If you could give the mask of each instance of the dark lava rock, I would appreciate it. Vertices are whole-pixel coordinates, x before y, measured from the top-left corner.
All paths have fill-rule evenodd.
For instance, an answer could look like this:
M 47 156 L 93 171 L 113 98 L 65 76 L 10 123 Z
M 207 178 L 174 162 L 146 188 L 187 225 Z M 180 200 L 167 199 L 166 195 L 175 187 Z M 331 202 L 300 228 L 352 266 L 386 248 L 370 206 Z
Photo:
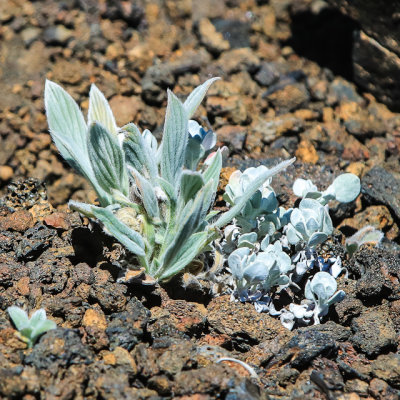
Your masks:
M 239 20 L 221 19 L 216 19 L 212 21 L 217 31 L 223 34 L 224 39 L 228 41 L 231 49 L 237 48 L 248 47 L 250 46 L 249 33 L 250 29 L 250 25 L 247 23 Z
M 35 366 L 37 368 L 47 370 L 52 374 L 56 374 L 59 368 L 62 367 L 66 368 L 74 364 L 89 364 L 93 362 L 94 355 L 88 347 L 83 345 L 80 336 L 75 331 L 58 328 L 58 329 L 50 331 L 43 335 L 39 341 L 34 347 L 32 351 L 25 359 L 26 364 Z
M 18 180 L 14 181 L 7 186 L 7 194 L 1 199 L 0 204 L 8 207 L 15 210 L 17 209 L 24 208 L 28 209 L 43 200 L 47 199 L 47 195 L 45 185 L 37 179 L 33 178 L 29 178 L 24 180 Z
M 254 78 L 258 84 L 259 83 L 262 86 L 269 86 L 275 83 L 279 80 L 280 75 L 277 69 L 275 68 L 274 67 L 273 63 L 269 63 L 265 62 L 266 63 L 262 63 L 260 68 L 256 75 L 255 74 Z
M 267 367 L 277 364 L 284 364 L 288 363 L 292 368 L 302 369 L 306 368 L 312 360 L 319 356 L 332 356 L 336 354 L 337 346 L 334 339 L 330 333 L 322 332 L 314 327 L 299 328 L 294 336 L 288 343 L 284 345 L 270 362 Z M 343 335 L 340 333 L 339 337 Z
M 139 343 L 143 337 L 146 325 L 150 316 L 150 311 L 146 308 L 136 299 L 132 299 L 127 306 L 127 311 L 112 314 L 110 317 L 110 321 L 106 330 L 106 333 L 109 339 L 111 349 L 118 347 L 123 347 L 129 351 L 133 349 L 137 343 Z
M 30 259 L 37 258 L 41 252 L 42 252 L 51 245 L 52 239 L 57 235 L 57 231 L 53 229 L 50 229 L 43 225 L 38 225 L 34 227 L 27 230 L 24 235 L 21 241 L 16 248 L 16 256 L 20 259 Z
M 268 399 L 267 395 L 264 391 L 260 389 L 260 387 L 255 384 L 247 379 L 236 386 L 230 389 L 229 389 L 228 393 L 225 398 L 225 400 L 266 400 Z
M 352 61 L 355 81 L 366 90 L 372 93 L 381 101 L 395 108 L 400 109 L 400 47 L 399 12 L 400 2 L 396 0 L 388 2 L 384 0 L 328 0 L 333 5 L 339 7 L 341 12 L 355 20 L 359 25 L 353 37 Z
M 106 282 L 92 285 L 90 289 L 90 296 L 92 300 L 98 301 L 102 308 L 106 312 L 117 312 L 122 311 L 127 301 L 126 297 L 127 287 L 124 285 L 116 283 Z
M 353 319 L 351 326 L 354 334 L 351 340 L 354 346 L 369 357 L 374 357 L 385 351 L 396 348 L 398 341 L 398 337 L 393 323 L 390 317 L 389 311 L 387 306 L 380 306 L 378 307 L 365 309 L 359 317 Z
M 153 66 L 147 69 L 145 74 L 141 82 L 142 92 L 142 96 L 144 101 L 149 104 L 154 104 L 158 105 L 162 103 L 166 98 L 166 87 L 171 89 L 174 87 L 175 81 L 174 77 L 169 66 L 164 64 L 160 64 L 162 65 Z
M 342 102 L 347 101 L 361 103 L 363 99 L 356 91 L 355 85 L 341 78 L 336 78 L 331 84 L 329 90 L 328 100 L 330 104 L 333 104 Z
M 366 199 L 372 204 L 384 204 L 400 219 L 400 182 L 392 174 L 381 167 L 375 166 L 362 178 L 362 186 L 361 191 Z
M 351 259 L 349 265 L 349 270 L 358 278 L 355 287 L 355 291 L 358 298 L 372 302 L 377 302 L 383 297 L 393 300 L 400 299 L 400 258 L 388 252 L 383 249 L 364 247 L 357 251 Z

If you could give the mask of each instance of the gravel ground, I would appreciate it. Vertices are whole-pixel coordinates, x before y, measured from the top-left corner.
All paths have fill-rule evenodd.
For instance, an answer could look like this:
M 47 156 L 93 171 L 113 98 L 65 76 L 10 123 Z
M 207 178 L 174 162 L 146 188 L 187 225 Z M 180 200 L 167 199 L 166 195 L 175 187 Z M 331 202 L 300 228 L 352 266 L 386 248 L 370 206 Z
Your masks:
M 0 1 L 0 282 L 0 399 L 228 399 L 399 399 L 400 389 L 400 239 L 400 115 L 352 83 L 351 37 L 358 24 L 321 0 L 206 0 L 199 2 L 188 0 L 129 1 L 87 0 L 43 1 L 7 0 Z M 342 255 L 350 276 L 338 279 L 338 289 L 346 290 L 346 300 L 333 306 L 321 325 L 286 330 L 275 317 L 255 312 L 253 305 L 230 301 L 229 294 L 212 298 L 206 281 L 202 289 L 182 288 L 178 278 L 164 287 L 144 287 L 134 283 L 118 283 L 115 262 L 125 253 L 121 246 L 66 206 L 69 199 L 93 202 L 96 196 L 87 183 L 64 163 L 50 139 L 43 107 L 44 78 L 59 82 L 87 111 L 89 86 L 94 82 L 108 97 L 119 125 L 132 121 L 161 135 L 167 87 L 183 97 L 211 75 L 223 77 L 211 89 L 197 116 L 217 132 L 220 145 L 227 145 L 231 153 L 222 177 L 222 187 L 234 166 L 239 168 L 270 163 L 279 158 L 297 157 L 298 161 L 272 183 L 280 200 L 289 206 L 296 200 L 289 190 L 296 177 L 310 178 L 324 189 L 340 171 L 353 172 L 361 178 L 362 193 L 352 207 L 334 207 L 332 215 L 337 231 L 321 251 Z M 13 304 L 31 310 L 43 308 L 59 328 L 44 334 L 32 350 L 15 337 L 15 330 L 5 310 Z M 349 260 L 343 251 L 344 238 L 368 224 L 384 231 L 386 237 L 379 248 L 364 246 Z M 247 362 L 256 372 L 257 378 L 237 362 L 220 360 L 228 357 Z

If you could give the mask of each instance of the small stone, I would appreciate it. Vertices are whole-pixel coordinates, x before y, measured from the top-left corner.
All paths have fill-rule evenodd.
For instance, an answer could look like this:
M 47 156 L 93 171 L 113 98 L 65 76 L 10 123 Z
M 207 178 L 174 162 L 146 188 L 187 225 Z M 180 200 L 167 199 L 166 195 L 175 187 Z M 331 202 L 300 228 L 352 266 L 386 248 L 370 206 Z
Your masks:
M 280 321 L 264 313 L 258 313 L 251 304 L 247 303 L 232 302 L 229 296 L 225 295 L 213 299 L 209 304 L 207 318 L 212 332 L 214 331 L 218 333 L 228 335 L 236 347 L 246 351 L 250 350 L 252 344 L 260 342 L 274 337 L 278 335 L 286 333 L 286 329 L 281 325 Z
M 68 230 L 72 227 L 68 219 L 68 215 L 67 213 L 59 212 L 55 212 L 51 214 L 44 218 L 44 221 L 47 226 L 49 226 L 53 227 L 57 229 Z
M 230 48 L 229 42 L 223 38 L 222 33 L 216 31 L 215 26 L 211 23 L 209 19 L 203 17 L 198 23 L 198 30 L 200 38 L 201 43 L 205 46 L 210 53 L 217 55 L 226 50 Z
M 327 102 L 331 105 L 337 103 L 339 103 L 343 101 L 347 101 L 359 103 L 363 101 L 362 97 L 358 95 L 356 90 L 355 85 L 347 81 L 342 78 L 336 78 L 331 84 L 329 90 Z
M 367 397 L 368 395 L 368 391 L 369 387 L 368 383 L 363 381 L 359 379 L 351 379 L 346 382 L 345 387 L 346 392 L 352 392 L 363 397 Z
M 2 217 L 0 217 L 0 230 L 4 231 L 8 230 L 20 232 L 24 232 L 28 229 L 33 226 L 33 216 L 29 211 L 25 210 L 19 210 L 15 212 Z
M 269 363 L 267 367 L 271 367 L 277 363 L 279 364 L 288 362 L 290 366 L 297 369 L 306 367 L 312 360 L 321 355 L 326 356 L 334 354 L 337 352 L 337 346 L 334 340 L 330 334 L 322 332 L 314 327 L 299 328 L 293 336 L 275 355 Z
M 62 25 L 55 25 L 57 26 L 52 26 L 48 28 L 44 31 L 44 39 L 46 43 L 54 45 L 62 45 L 66 44 L 67 41 L 73 37 L 73 31 L 69 29 Z
M 237 48 L 241 48 L 250 47 L 250 42 L 249 33 L 251 29 L 250 24 L 239 19 L 231 19 L 219 18 L 212 21 L 217 31 L 222 33 L 224 38 L 228 41 L 232 49 Z
M 346 168 L 346 172 L 351 173 L 361 178 L 365 169 L 365 164 L 362 162 L 353 162 Z
M 267 93 L 265 97 L 273 106 L 275 108 L 281 112 L 286 112 L 294 110 L 306 104 L 309 100 L 309 95 L 306 87 L 303 83 L 287 84 L 282 88 L 278 88 L 271 93 Z
M 246 136 L 246 128 L 241 126 L 233 125 L 225 125 L 216 131 L 217 136 L 218 140 L 225 143 L 234 150 L 238 151 L 242 150 L 243 146 Z
M 299 144 L 295 154 L 298 159 L 306 163 L 316 164 L 318 162 L 319 158 L 318 154 L 315 148 L 311 142 L 307 140 L 302 140 Z
M 3 166 L 0 166 L 0 180 L 4 181 L 8 181 L 9 180 L 13 177 L 14 173 L 13 169 L 9 166 L 5 165 L 1 165 Z
M 104 331 L 107 327 L 107 322 L 104 313 L 99 309 L 88 309 L 85 313 L 82 322 L 82 326 L 87 327 L 96 327 Z
M 36 27 L 28 27 L 21 32 L 21 36 L 26 46 L 30 46 L 31 43 L 38 39 L 41 33 L 41 29 Z
M 258 70 L 260 63 L 259 59 L 250 48 L 242 48 L 238 49 L 234 49 L 229 51 L 224 51 L 218 61 L 219 67 L 228 74 L 246 70 L 250 73 L 253 73 Z
M 268 87 L 279 80 L 280 75 L 277 69 L 275 68 L 274 67 L 273 63 L 265 63 L 265 62 L 261 64 L 261 67 L 257 73 L 254 77 L 257 83 L 258 83 L 262 86 Z
M 398 218 L 400 218 L 400 181 L 393 176 L 392 174 L 381 167 L 375 166 L 368 172 L 364 176 L 362 180 L 362 186 L 361 191 L 366 199 L 373 204 L 383 204 L 393 211 Z

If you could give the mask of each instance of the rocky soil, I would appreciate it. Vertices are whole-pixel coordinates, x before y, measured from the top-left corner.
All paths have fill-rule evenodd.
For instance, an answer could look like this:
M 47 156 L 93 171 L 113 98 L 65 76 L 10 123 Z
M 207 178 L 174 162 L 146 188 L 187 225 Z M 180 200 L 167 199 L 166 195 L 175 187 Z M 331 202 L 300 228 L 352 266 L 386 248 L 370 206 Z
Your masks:
M 353 83 L 350 38 L 358 23 L 321 0 L 141 0 L 137 1 L 81 0 L 48 1 L 4 0 L 0 2 L 0 244 L 0 398 L 9 399 L 246 399 L 398 399 L 400 394 L 400 164 L 400 116 Z M 67 200 L 96 201 L 91 188 L 62 161 L 48 134 L 43 105 L 44 78 L 61 83 L 87 111 L 89 86 L 94 81 L 109 99 L 119 125 L 132 121 L 161 135 L 167 87 L 183 97 L 209 76 L 223 77 L 212 88 L 197 117 L 217 131 L 220 143 L 228 146 L 231 154 L 222 177 L 225 183 L 233 166 L 241 168 L 295 155 L 299 161 L 272 184 L 284 204 L 294 204 L 290 188 L 296 177 L 311 178 L 318 186 L 327 187 L 340 170 L 356 173 L 362 179 L 362 193 L 353 206 L 333 208 L 332 215 L 337 231 L 321 252 L 344 255 L 349 278 L 341 277 L 338 286 L 348 294 L 343 302 L 334 305 L 322 324 L 287 331 L 278 320 L 255 311 L 253 305 L 231 302 L 228 294 L 212 298 L 207 290 L 183 289 L 177 279 L 164 287 L 144 287 L 134 282 L 118 283 L 115 261 L 124 256 L 124 249 L 88 220 L 68 211 Z M 13 304 L 29 310 L 43 308 L 59 328 L 44 334 L 31 351 L 15 335 L 15 330 L 5 310 Z M 379 248 L 364 246 L 349 260 L 344 254 L 344 238 L 367 224 L 383 230 L 385 238 Z M 237 362 L 225 358 L 242 360 L 253 368 L 257 377 Z

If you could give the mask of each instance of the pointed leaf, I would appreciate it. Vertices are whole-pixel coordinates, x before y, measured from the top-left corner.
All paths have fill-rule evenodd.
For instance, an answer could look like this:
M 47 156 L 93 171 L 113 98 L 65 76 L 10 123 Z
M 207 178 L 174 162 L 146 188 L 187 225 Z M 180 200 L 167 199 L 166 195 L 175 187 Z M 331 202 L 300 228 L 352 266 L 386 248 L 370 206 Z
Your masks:
M 101 123 L 108 131 L 114 135 L 117 135 L 118 131 L 114 116 L 108 102 L 103 93 L 99 90 L 95 84 L 92 83 L 89 96 L 88 124 L 89 127 L 95 122 Z
M 76 169 L 82 173 L 82 164 L 86 162 L 88 165 L 87 144 L 87 126 L 83 116 L 77 104 L 74 100 L 67 92 L 54 82 L 47 80 L 45 86 L 45 104 L 47 120 L 49 125 L 50 133 L 58 149 L 64 158 Z
M 7 308 L 7 311 L 11 319 L 16 327 L 19 331 L 25 327 L 29 325 L 29 321 L 28 314 L 22 309 L 16 306 L 12 306 Z
M 38 309 L 40 310 L 36 310 L 32 315 L 30 319 L 30 324 L 33 325 L 40 323 L 40 321 L 45 321 L 46 319 L 46 313 L 44 309 Z
M 156 161 L 154 151 L 150 146 L 152 142 L 152 136 L 149 131 L 147 135 L 147 139 L 142 135 L 136 125 L 130 123 L 122 128 L 128 133 L 123 143 L 123 149 L 125 153 L 126 162 L 130 165 L 142 175 L 149 178 L 153 182 L 158 174 Z
M 213 179 L 214 183 L 213 188 L 214 192 L 216 192 L 218 187 L 221 169 L 222 169 L 222 154 L 220 149 L 219 148 L 213 157 L 207 169 L 203 172 L 203 177 L 206 184 L 209 180 Z
M 104 190 L 110 192 L 112 188 L 119 190 L 126 196 L 129 194 L 129 184 L 128 177 L 125 165 L 124 155 L 118 143 L 117 139 L 100 124 L 96 122 L 90 128 L 88 144 L 88 151 L 93 170 L 99 184 Z
M 161 176 L 176 187 L 185 159 L 188 136 L 188 121 L 187 114 L 182 104 L 176 96 L 172 92 L 168 90 L 168 103 L 166 113 L 162 143 Z
M 208 80 L 193 90 L 184 103 L 184 107 L 186 111 L 188 119 L 190 119 L 202 101 L 212 83 L 221 78 L 215 77 Z

